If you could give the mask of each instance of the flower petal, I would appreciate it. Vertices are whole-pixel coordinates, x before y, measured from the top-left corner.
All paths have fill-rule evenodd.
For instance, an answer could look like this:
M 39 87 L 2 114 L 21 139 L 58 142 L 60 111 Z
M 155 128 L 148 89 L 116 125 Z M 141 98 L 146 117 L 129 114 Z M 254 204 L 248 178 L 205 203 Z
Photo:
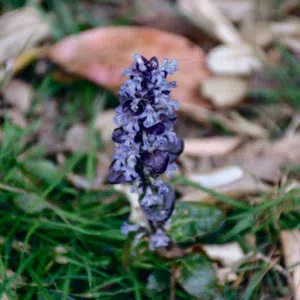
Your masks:
M 144 165 L 151 171 L 157 174 L 162 174 L 166 169 L 169 162 L 169 156 L 167 152 L 160 150 L 154 150 L 153 152 L 145 151 L 141 154 L 141 160 Z

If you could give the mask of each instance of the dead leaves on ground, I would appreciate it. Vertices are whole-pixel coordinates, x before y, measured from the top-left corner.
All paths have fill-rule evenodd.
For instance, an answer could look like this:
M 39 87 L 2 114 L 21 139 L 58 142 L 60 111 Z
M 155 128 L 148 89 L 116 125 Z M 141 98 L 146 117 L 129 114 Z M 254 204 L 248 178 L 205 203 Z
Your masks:
M 280 235 L 281 241 L 283 247 L 283 251 L 285 262 L 286 267 L 290 269 L 290 271 L 292 274 L 292 281 L 294 292 L 294 294 L 295 300 L 299 300 L 300 298 L 300 268 L 299 264 L 300 260 L 300 231 L 298 230 L 289 231 L 287 230 L 283 230 Z
M 51 30 L 50 26 L 37 9 L 28 5 L 23 8 L 6 13 L 0 19 L 0 80 L 2 81 L 7 74 L 5 73 L 14 71 L 14 59 L 24 51 L 32 48 L 42 41 L 43 41 L 51 37 Z M 21 62 L 18 60 L 18 69 L 20 69 Z M 24 65 L 24 58 L 22 63 Z
M 233 107 L 241 103 L 241 100 L 245 98 L 248 90 L 248 86 L 247 81 L 241 78 L 236 77 L 222 76 L 212 77 L 207 79 L 203 82 L 201 87 L 203 96 L 208 98 L 212 103 L 215 107 L 220 108 Z
M 34 96 L 34 93 L 32 88 L 29 84 L 24 81 L 17 79 L 13 79 L 3 86 L 2 91 L 3 96 L 4 100 L 9 106 L 6 112 L 11 121 L 16 125 L 22 128 L 26 128 L 28 124 L 25 115 L 29 109 Z
M 122 70 L 130 64 L 134 53 L 139 53 L 149 58 L 155 55 L 161 60 L 165 57 L 178 59 L 180 71 L 172 78 L 177 81 L 178 86 L 173 93 L 173 97 L 183 102 L 192 102 L 200 104 L 202 100 L 198 92 L 199 87 L 202 81 L 210 75 L 205 66 L 205 57 L 203 52 L 200 47 L 181 36 L 174 34 L 151 28 L 128 26 L 121 26 L 102 28 L 91 30 L 75 36 L 68 37 L 52 47 L 49 53 L 49 57 L 62 66 L 65 70 L 85 77 L 107 88 L 117 89 L 125 79 L 121 77 Z
M 263 193 L 268 193 L 272 191 L 272 186 L 271 186 L 256 178 L 255 176 L 245 172 L 245 170 L 237 166 L 228 166 L 223 168 L 203 173 L 193 173 L 188 176 L 190 180 L 201 185 L 202 186 L 223 195 L 238 199 L 244 199 L 248 196 L 251 201 L 251 196 Z M 192 188 L 183 189 L 183 195 L 181 201 L 195 202 L 208 203 L 213 204 L 218 203 L 218 200 L 212 193 Z
M 228 137 L 216 136 L 211 138 L 185 139 L 184 154 L 191 156 L 202 157 L 221 156 L 225 156 L 237 147 L 241 142 L 241 138 L 237 137 Z

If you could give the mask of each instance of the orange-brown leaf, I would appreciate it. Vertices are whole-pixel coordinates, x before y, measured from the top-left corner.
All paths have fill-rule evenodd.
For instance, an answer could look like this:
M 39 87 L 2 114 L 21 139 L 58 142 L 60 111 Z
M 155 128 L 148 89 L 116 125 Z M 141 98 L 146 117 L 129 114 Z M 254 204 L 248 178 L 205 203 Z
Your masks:
M 178 86 L 173 93 L 173 97 L 180 101 L 199 103 L 202 101 L 198 90 L 203 79 L 207 78 L 209 74 L 205 66 L 205 55 L 201 48 L 184 37 L 147 27 L 121 26 L 119 27 L 109 27 L 90 30 L 80 34 L 68 37 L 52 47 L 50 50 L 49 55 L 54 61 L 70 72 L 77 74 L 105 87 L 112 89 L 117 89 L 125 79 L 121 77 L 122 70 L 131 64 L 133 54 L 138 53 L 148 58 L 156 55 L 160 60 L 165 57 L 179 60 L 179 71 L 174 76 L 174 80 L 177 80 Z

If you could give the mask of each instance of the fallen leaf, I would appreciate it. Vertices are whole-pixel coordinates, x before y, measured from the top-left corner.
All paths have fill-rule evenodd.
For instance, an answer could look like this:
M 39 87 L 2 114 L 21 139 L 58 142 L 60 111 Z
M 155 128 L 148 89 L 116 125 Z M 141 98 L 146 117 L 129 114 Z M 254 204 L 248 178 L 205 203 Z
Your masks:
M 266 150 L 266 155 L 277 155 L 283 157 L 287 163 L 298 165 L 300 165 L 300 134 L 293 134 L 295 135 L 290 135 L 283 138 L 274 142 L 272 146 Z
M 27 126 L 27 121 L 23 114 L 17 110 L 15 109 L 7 109 L 5 113 L 9 118 L 13 124 L 20 127 L 21 128 L 25 129 Z
M 42 114 L 41 126 L 39 132 L 39 140 L 42 145 L 46 148 L 50 148 L 57 143 L 57 140 L 55 136 L 55 124 L 58 113 L 58 108 L 57 101 L 53 99 L 51 99 L 43 104 L 43 108 L 44 114 Z
M 299 53 L 300 51 L 300 19 L 297 17 L 292 17 L 280 22 L 275 22 L 271 23 L 271 29 L 276 38 L 278 39 L 280 43 L 286 46 L 297 53 Z
M 254 1 L 250 0 L 212 0 L 213 3 L 231 20 L 235 22 L 238 22 L 250 17 L 254 15 L 255 11 L 255 8 Z
M 300 260 L 300 231 L 295 229 L 296 230 L 290 231 L 286 230 L 282 230 L 280 234 L 281 243 L 283 248 L 283 252 L 285 261 L 285 264 L 287 268 L 291 267 L 290 270 L 292 274 L 293 281 L 294 297 L 295 300 L 300 300 L 300 264 L 299 266 Z
M 224 267 L 231 267 L 238 263 L 243 259 L 245 258 L 245 255 L 239 243 L 237 242 L 232 242 L 232 243 L 213 245 L 212 244 L 208 245 L 203 245 L 203 247 L 210 259 L 216 261 L 220 261 Z
M 110 89 L 117 89 L 122 83 L 124 79 L 120 76 L 124 68 L 131 64 L 133 53 L 139 53 L 148 58 L 156 55 L 160 60 L 166 57 L 179 60 L 179 71 L 171 78 L 177 81 L 178 87 L 174 89 L 173 96 L 180 101 L 192 102 L 200 104 L 202 100 L 198 92 L 198 89 L 202 81 L 210 75 L 205 66 L 205 57 L 203 52 L 200 47 L 181 36 L 152 28 L 128 26 L 100 28 L 87 31 L 81 34 L 68 37 L 52 47 L 49 53 L 49 57 L 68 71 L 82 76 Z
M 272 191 L 272 187 L 270 185 L 266 184 L 254 177 L 250 175 L 245 174 L 240 178 L 236 180 L 232 180 L 232 181 L 222 185 L 211 187 L 212 190 L 218 193 L 231 197 L 236 198 L 240 198 L 251 195 L 263 193 L 267 193 Z M 196 202 L 214 204 L 219 201 L 211 194 L 207 192 L 199 190 L 195 191 L 189 192 L 182 197 L 179 201 Z M 201 184 L 202 183 L 195 180 L 193 180 L 197 183 Z
M 284 158 L 274 155 L 270 155 L 272 156 L 257 156 L 245 161 L 242 165 L 246 171 L 254 176 L 259 179 L 272 183 L 278 183 L 280 179 L 282 174 L 281 170 L 281 166 L 283 166 L 284 162 Z
M 4 97 L 5 101 L 10 104 L 14 106 L 20 113 L 26 113 L 30 107 L 31 101 L 33 98 L 33 92 L 32 88 L 29 84 L 24 81 L 18 79 L 14 79 L 5 84 L 2 90 Z
M 236 133 L 238 133 L 241 135 L 249 136 L 255 138 L 266 138 L 270 135 L 269 134 L 268 130 L 263 127 L 256 122 L 252 121 L 251 121 L 245 118 L 237 112 L 233 111 L 229 113 L 229 118 L 224 118 L 220 117 L 219 120 L 221 120 L 223 125 L 227 128 L 231 130 Z
M 236 76 L 243 75 L 241 76 L 250 75 L 255 71 L 259 71 L 262 67 L 262 63 L 258 57 L 258 53 L 249 45 L 239 43 L 241 44 L 221 45 L 216 47 L 209 52 L 207 58 L 207 65 L 209 70 L 214 73 L 220 75 L 232 76 Z
M 178 0 L 178 6 L 181 12 L 189 18 L 193 22 L 201 28 L 205 30 L 209 33 L 216 37 L 221 41 L 225 43 L 240 43 L 241 41 L 240 35 L 231 22 L 213 2 L 208 0 Z
M 5 63 L 8 59 L 13 58 L 19 54 L 24 50 L 31 48 L 38 43 L 43 40 L 51 36 L 51 29 L 49 24 L 37 9 L 32 6 L 26 6 L 24 7 L 4 14 L 0 19 L 0 64 Z
M 207 188 L 212 188 L 228 184 L 233 182 L 243 177 L 245 173 L 244 170 L 239 167 L 235 166 L 229 166 L 215 170 L 213 170 L 210 172 L 199 174 L 192 174 L 188 176 L 188 179 L 198 183 L 206 187 Z
M 186 103 L 184 102 L 180 104 L 180 109 L 177 113 L 180 115 L 190 119 L 202 125 L 204 124 L 208 124 L 213 121 L 220 123 L 224 127 L 232 131 L 233 132 L 243 136 L 248 136 L 258 138 L 264 138 L 268 136 L 268 131 L 263 128 L 259 125 L 247 120 L 241 116 L 237 119 L 237 113 L 231 113 L 231 117 L 228 117 L 218 112 L 215 112 L 204 107 L 190 103 Z
M 218 278 L 218 283 L 221 285 L 223 285 L 228 282 L 234 282 L 238 279 L 238 275 L 231 269 L 233 268 L 227 267 L 222 267 L 216 266 L 215 268 L 216 274 L 217 280 Z
M 180 105 L 180 110 L 179 108 L 178 114 L 191 119 L 196 122 L 202 124 L 208 124 L 213 113 L 208 109 L 206 108 L 192 103 L 182 102 Z
M 234 106 L 239 104 L 243 100 L 246 95 L 248 89 L 248 85 L 246 80 L 241 78 L 236 77 L 222 76 L 212 77 L 207 79 L 202 82 L 201 88 L 203 96 L 207 97 L 217 108 L 221 108 Z
M 197 43 L 201 45 L 204 49 L 209 48 L 217 42 L 212 38 L 207 35 L 194 24 L 191 22 L 187 22 L 186 18 L 181 14 L 174 4 L 169 1 L 153 0 L 144 0 L 142 1 L 135 1 L 133 5 L 134 6 L 131 12 L 134 22 L 138 25 L 147 26 L 159 29 L 178 34 L 184 36 Z
M 271 25 L 271 29 L 274 34 L 278 37 L 287 36 L 299 36 L 300 24 L 300 19 L 297 17 L 293 16 L 288 18 L 283 21 L 277 22 L 272 22 Z
M 269 134 L 267 130 L 262 127 L 258 124 L 245 118 L 239 114 L 235 111 L 231 111 L 226 115 L 221 113 L 217 113 L 213 116 L 213 120 L 229 130 L 233 132 L 242 136 L 247 136 L 257 138 L 264 138 L 268 137 Z
M 101 111 L 97 116 L 95 120 L 94 126 L 95 128 L 100 134 L 102 138 L 105 143 L 111 141 L 112 133 L 116 126 L 113 121 L 115 115 L 115 111 L 112 109 L 108 109 L 110 110 Z
M 273 184 L 278 183 L 284 173 L 284 167 L 290 165 L 300 165 L 300 155 L 299 151 L 300 145 L 300 134 L 295 134 L 290 136 L 284 137 L 276 141 L 272 142 L 265 140 L 261 140 L 253 142 L 250 142 L 241 147 L 226 157 L 221 165 L 235 164 L 239 166 L 259 181 L 262 180 L 273 183 Z
M 184 154 L 192 156 L 204 156 L 202 157 L 211 156 L 223 156 L 229 153 L 237 147 L 241 142 L 241 137 L 227 137 L 217 136 L 215 137 L 204 138 L 194 139 L 185 139 Z
M 265 47 L 269 45 L 273 40 L 274 36 L 269 22 L 251 19 L 245 19 L 242 24 L 241 31 L 241 35 L 243 36 L 244 40 L 248 42 L 249 43 L 254 44 L 261 47 Z
M 73 126 L 68 129 L 65 135 L 65 145 L 70 151 L 75 152 L 87 152 L 89 148 L 88 141 L 88 131 L 86 126 L 82 124 L 74 124 Z
M 224 193 L 232 197 L 242 197 L 243 195 L 247 195 L 272 192 L 270 191 L 272 190 L 271 186 L 260 181 L 250 175 L 246 175 L 241 178 L 231 183 L 226 186 L 219 186 L 221 187 L 215 191 L 217 191 L 221 193 Z
M 276 3 L 276 0 L 267 0 L 263 1 L 257 1 L 255 4 L 256 11 L 255 12 L 259 18 L 265 20 L 269 20 L 273 19 L 278 18 L 280 6 L 281 3 Z M 288 1 L 290 0 L 286 0 Z

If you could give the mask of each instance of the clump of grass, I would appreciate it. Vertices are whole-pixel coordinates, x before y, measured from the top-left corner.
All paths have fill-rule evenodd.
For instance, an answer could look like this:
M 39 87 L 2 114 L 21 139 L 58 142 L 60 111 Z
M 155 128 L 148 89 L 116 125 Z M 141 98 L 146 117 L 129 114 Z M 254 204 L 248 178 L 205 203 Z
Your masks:
M 279 46 L 279 50 L 282 56 L 282 61 L 280 65 L 276 66 L 271 66 L 267 67 L 262 75 L 262 79 L 272 82 L 272 87 L 256 89 L 253 89 L 250 94 L 254 98 L 261 102 L 270 103 L 268 104 L 286 102 L 299 109 L 299 98 L 300 94 L 299 81 L 300 67 L 299 63 L 294 54 L 290 53 L 285 47 Z

